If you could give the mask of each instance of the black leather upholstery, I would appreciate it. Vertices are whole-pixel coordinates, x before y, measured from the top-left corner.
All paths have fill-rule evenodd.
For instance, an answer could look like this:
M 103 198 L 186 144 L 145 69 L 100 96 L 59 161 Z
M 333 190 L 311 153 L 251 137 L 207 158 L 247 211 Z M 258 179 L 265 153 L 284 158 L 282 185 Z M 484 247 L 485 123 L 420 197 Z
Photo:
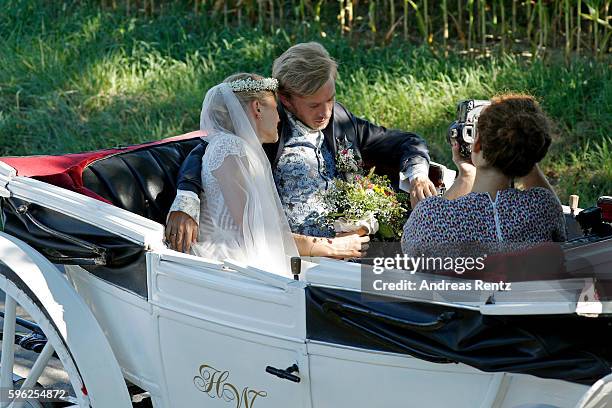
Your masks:
M 157 222 L 165 224 L 167 214 L 176 194 L 176 185 L 178 173 L 181 165 L 191 150 L 203 142 L 198 138 L 194 138 L 152 146 L 113 155 L 92 163 L 83 170 L 83 185 L 117 206 Z
M 611 372 L 612 354 L 609 341 L 612 335 L 612 318 L 601 316 L 594 318 L 575 315 L 557 315 L 505 316 L 483 315 L 478 311 L 461 309 L 448 306 L 406 301 L 391 301 L 387 298 L 369 293 L 364 301 L 364 293 L 309 285 L 306 289 L 306 323 L 308 339 L 359 348 L 411 355 L 422 360 L 440 363 L 464 363 L 486 372 L 508 372 L 529 374 L 544 378 L 559 379 L 589 385 Z

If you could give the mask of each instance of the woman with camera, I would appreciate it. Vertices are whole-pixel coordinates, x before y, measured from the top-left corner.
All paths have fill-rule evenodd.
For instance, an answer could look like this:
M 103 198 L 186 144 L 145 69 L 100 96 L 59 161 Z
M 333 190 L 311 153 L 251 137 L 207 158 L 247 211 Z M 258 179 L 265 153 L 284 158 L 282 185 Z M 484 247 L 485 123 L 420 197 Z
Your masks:
M 533 97 L 519 94 L 507 94 L 492 99 L 490 105 L 485 107 L 479 116 L 469 159 L 462 158 L 457 143 L 453 143 L 453 159 L 459 170 L 458 178 L 444 197 L 429 197 L 417 204 L 404 227 L 402 246 L 404 253 L 414 256 L 431 253 L 442 245 L 447 248 L 455 243 L 459 247 L 474 243 L 489 244 L 500 252 L 513 247 L 548 241 L 565 241 L 566 237 L 564 217 L 561 204 L 537 164 L 543 159 L 551 143 L 551 133 L 549 121 Z M 513 188 L 513 183 L 521 184 L 522 189 Z M 461 251 L 451 251 L 458 255 Z

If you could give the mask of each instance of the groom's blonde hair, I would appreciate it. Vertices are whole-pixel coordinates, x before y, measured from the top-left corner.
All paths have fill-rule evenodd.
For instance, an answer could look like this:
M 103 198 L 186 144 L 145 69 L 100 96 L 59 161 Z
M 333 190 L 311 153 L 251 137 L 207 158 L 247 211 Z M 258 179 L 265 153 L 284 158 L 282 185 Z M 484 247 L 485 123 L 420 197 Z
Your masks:
M 316 42 L 310 42 L 293 45 L 274 61 L 272 69 L 272 76 L 279 81 L 279 87 L 278 92 L 286 96 L 296 95 L 303 96 L 308 96 L 315 93 L 331 79 L 336 80 L 337 76 L 337 65 L 336 61 L 332 59 L 326 49 L 320 44 Z

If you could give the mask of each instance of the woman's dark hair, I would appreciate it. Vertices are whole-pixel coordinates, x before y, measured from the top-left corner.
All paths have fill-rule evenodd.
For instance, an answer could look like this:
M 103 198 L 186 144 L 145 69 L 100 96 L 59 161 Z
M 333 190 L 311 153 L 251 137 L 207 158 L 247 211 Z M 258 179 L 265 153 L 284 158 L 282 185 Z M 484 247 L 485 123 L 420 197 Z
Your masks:
M 492 98 L 491 105 L 485 108 L 480 115 L 477 128 L 484 157 L 490 165 L 498 169 L 505 175 L 512 178 L 526 176 L 534 165 L 543 159 L 546 154 L 551 143 L 551 128 L 549 120 L 536 101 L 532 96 L 520 94 L 506 94 Z

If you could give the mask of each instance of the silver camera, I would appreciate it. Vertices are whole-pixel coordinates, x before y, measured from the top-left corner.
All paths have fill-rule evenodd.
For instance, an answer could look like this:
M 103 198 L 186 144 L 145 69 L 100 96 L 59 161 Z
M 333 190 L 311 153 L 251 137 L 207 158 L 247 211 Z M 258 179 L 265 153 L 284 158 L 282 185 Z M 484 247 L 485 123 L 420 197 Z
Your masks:
M 461 156 L 467 159 L 471 158 L 471 145 L 475 138 L 478 120 L 483 108 L 491 104 L 489 100 L 477 100 L 472 99 L 460 101 L 457 105 L 457 112 L 456 119 L 449 127 L 447 135 L 447 140 L 450 145 L 454 139 L 458 142 Z

